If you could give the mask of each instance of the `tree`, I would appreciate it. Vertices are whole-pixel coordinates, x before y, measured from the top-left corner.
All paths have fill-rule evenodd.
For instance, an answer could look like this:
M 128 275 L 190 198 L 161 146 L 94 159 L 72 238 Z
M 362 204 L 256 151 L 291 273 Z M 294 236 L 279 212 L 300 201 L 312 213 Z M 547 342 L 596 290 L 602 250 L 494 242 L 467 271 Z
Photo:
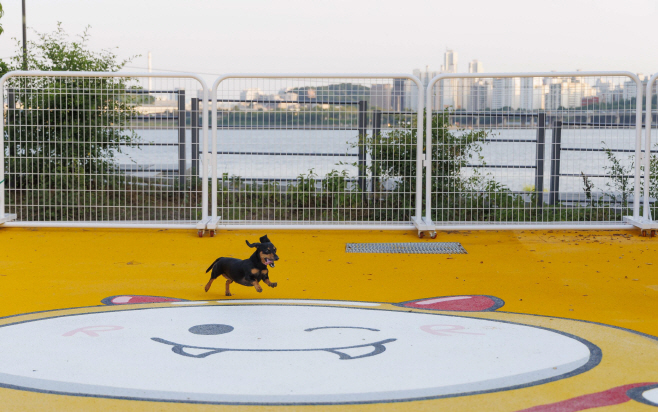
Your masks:
M 9 71 L 8 65 L 1 59 L 0 60 L 0 77 Z M 3 7 L 2 9 L 2 4 L 0 4 L 0 18 L 2 18 L 4 14 Z M 4 27 L 3 29 L 2 24 L 0 24 L 0 36 L 4 31 Z
M 457 220 L 457 215 L 467 198 L 471 202 L 475 192 L 490 191 L 493 182 L 485 180 L 483 176 L 476 173 L 471 176 L 465 176 L 461 171 L 474 159 L 481 161 L 480 152 L 489 132 L 485 130 L 473 131 L 450 131 L 448 127 L 448 118 L 450 113 L 446 111 L 432 114 L 432 135 L 431 162 L 432 174 L 431 187 L 433 211 L 433 219 L 438 221 Z M 376 177 L 377 184 L 391 183 L 397 193 L 414 193 L 416 184 L 416 171 L 417 131 L 413 121 L 405 128 L 390 131 L 369 138 L 366 147 L 372 158 L 371 174 Z M 408 203 L 404 205 L 385 205 L 389 208 L 413 209 L 416 199 L 412 196 L 401 196 Z M 425 136 L 421 136 L 423 147 L 425 142 Z M 504 188 L 495 188 L 497 192 Z
M 104 192 L 121 189 L 125 183 L 113 158 L 123 145 L 134 143 L 139 139 L 129 127 L 129 123 L 134 114 L 134 100 L 126 93 L 131 81 L 124 78 L 78 77 L 11 77 L 5 84 L 10 100 L 6 118 L 5 149 L 6 190 L 13 191 L 9 199 L 14 201 L 18 210 L 29 215 L 18 218 L 33 220 L 86 220 L 99 219 L 98 213 L 105 213 L 103 208 L 88 208 L 80 206 L 106 204 L 108 199 L 98 199 L 103 194 L 96 189 L 104 188 Z M 118 61 L 116 55 L 107 49 L 96 53 L 88 49 L 89 27 L 75 40 L 71 40 L 59 23 L 57 28 L 53 33 L 37 34 L 37 40 L 28 44 L 28 70 L 61 71 L 117 71 L 130 60 Z M 21 69 L 22 53 L 19 48 L 8 69 Z M 33 205 L 23 210 L 17 204 Z

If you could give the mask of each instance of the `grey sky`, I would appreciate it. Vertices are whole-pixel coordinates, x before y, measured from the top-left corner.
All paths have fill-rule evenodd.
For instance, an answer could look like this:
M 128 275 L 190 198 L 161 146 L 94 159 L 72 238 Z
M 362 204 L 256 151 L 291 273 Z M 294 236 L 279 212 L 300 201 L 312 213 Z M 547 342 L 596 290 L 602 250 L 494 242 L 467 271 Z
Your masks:
M 491 0 L 485 1 L 391 0 L 241 0 L 223 1 L 179 0 L 27 0 L 27 26 L 41 32 L 52 31 L 60 20 L 69 34 L 79 34 L 86 25 L 91 25 L 92 47 L 96 49 L 118 47 L 117 52 L 121 57 L 142 54 L 128 66 L 145 69 L 147 51 L 153 52 L 153 69 L 217 74 L 231 72 L 406 72 L 429 65 L 432 70 L 439 70 L 446 46 L 458 52 L 460 72 L 466 72 L 472 58 L 482 61 L 486 72 L 570 70 L 626 70 L 648 74 L 658 71 L 658 35 L 651 28 L 658 20 L 658 0 Z M 0 38 L 0 57 L 12 56 L 16 50 L 12 37 L 21 39 L 21 0 L 6 0 L 1 2 L 6 13 L 2 21 L 5 32 Z M 207 75 L 208 81 L 217 76 Z

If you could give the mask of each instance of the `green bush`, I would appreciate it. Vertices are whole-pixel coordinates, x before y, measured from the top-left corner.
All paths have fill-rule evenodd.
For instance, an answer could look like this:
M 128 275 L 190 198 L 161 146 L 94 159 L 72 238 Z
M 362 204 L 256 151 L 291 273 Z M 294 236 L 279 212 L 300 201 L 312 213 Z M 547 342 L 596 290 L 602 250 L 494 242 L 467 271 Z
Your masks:
M 20 220 L 54 221 L 61 220 L 97 221 L 102 220 L 199 220 L 200 195 L 179 193 L 175 186 L 170 192 L 163 193 L 162 188 L 165 178 L 160 181 L 149 181 L 127 176 L 120 171 L 115 156 L 126 145 L 138 145 L 140 140 L 130 123 L 135 114 L 135 106 L 150 98 L 125 92 L 133 84 L 128 78 L 43 77 L 11 77 L 5 84 L 5 90 L 10 90 L 15 108 L 6 112 L 5 145 L 5 189 L 9 212 L 18 214 Z M 77 40 L 71 41 L 62 27 L 58 27 L 53 33 L 37 34 L 37 40 L 28 43 L 28 70 L 59 71 L 119 71 L 129 60 L 119 61 L 114 53 L 107 51 L 95 52 L 88 49 L 89 34 L 87 29 Z M 16 70 L 22 67 L 22 50 L 18 49 L 7 70 Z M 198 179 L 189 179 L 188 184 L 200 188 Z

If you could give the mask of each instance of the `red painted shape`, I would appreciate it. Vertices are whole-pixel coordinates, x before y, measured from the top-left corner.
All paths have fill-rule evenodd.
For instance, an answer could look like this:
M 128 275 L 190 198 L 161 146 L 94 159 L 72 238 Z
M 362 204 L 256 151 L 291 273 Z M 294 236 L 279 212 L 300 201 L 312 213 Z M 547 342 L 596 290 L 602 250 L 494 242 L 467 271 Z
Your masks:
M 425 325 L 420 327 L 422 331 L 438 336 L 451 336 L 451 334 L 457 334 L 480 335 L 484 335 L 483 333 L 463 332 L 462 330 L 467 329 L 462 326 L 458 325 Z
M 427 299 L 405 303 L 404 306 L 412 308 L 451 311 L 483 311 L 491 308 L 496 305 L 496 302 L 492 299 L 486 296 L 471 296 L 466 295 L 462 296 L 451 296 Z
M 124 328 L 122 326 L 104 325 L 97 325 L 95 326 L 89 326 L 75 329 L 64 334 L 61 336 L 72 336 L 78 333 L 83 333 L 90 337 L 96 337 L 100 336 L 95 332 L 105 332 L 119 330 Z
M 125 296 L 119 296 L 115 297 L 111 300 L 112 304 L 120 305 L 121 304 L 130 304 L 151 303 L 174 302 L 182 301 L 182 299 L 171 298 L 165 297 L 149 296 L 131 295 Z
M 617 387 L 601 392 L 580 396 L 556 403 L 541 405 L 518 411 L 516 412 L 575 412 L 588 409 L 614 405 L 626 402 L 631 399 L 625 394 L 629 390 L 638 387 L 646 386 L 656 384 L 654 383 L 636 383 Z

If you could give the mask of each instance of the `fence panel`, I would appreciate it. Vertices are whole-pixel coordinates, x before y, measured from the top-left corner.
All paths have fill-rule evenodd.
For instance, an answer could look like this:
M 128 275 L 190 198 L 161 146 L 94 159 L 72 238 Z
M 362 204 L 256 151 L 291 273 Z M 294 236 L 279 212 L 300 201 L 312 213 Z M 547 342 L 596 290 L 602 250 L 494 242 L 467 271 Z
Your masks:
M 213 116 L 213 146 L 217 149 L 213 167 L 213 220 L 209 228 L 254 227 L 311 228 L 394 228 L 413 227 L 412 216 L 420 216 L 422 138 L 423 89 L 417 78 L 407 75 L 254 75 L 235 74 L 219 78 L 212 87 Z
M 198 147 L 207 147 L 207 109 L 200 110 L 208 98 L 208 90 L 202 79 L 187 74 L 165 74 L 61 72 L 11 72 L 1 80 L 5 111 L 2 116 L 3 142 L 4 189 L 0 201 L 0 213 L 16 214 L 14 225 L 27 226 L 195 227 L 197 223 L 208 215 L 207 186 L 207 171 Z
M 644 179 L 644 193 L 643 212 L 642 216 L 645 222 L 653 220 L 657 213 L 656 208 L 656 201 L 658 198 L 658 154 L 658 143 L 654 144 L 652 149 L 652 135 L 656 134 L 652 131 L 658 127 L 658 72 L 647 81 L 646 92 L 645 113 L 646 136 L 644 149 L 644 153 L 652 153 L 648 156 L 645 156 L 643 160 L 643 167 L 645 171 L 649 170 L 650 179 Z
M 623 217 L 639 216 L 640 206 L 640 158 L 642 127 L 642 85 L 637 75 L 626 72 L 589 72 L 553 73 L 470 74 L 442 74 L 429 81 L 427 92 L 427 145 L 431 159 L 426 170 L 426 220 L 431 219 L 437 228 L 507 228 L 576 227 L 581 228 L 630 227 Z

